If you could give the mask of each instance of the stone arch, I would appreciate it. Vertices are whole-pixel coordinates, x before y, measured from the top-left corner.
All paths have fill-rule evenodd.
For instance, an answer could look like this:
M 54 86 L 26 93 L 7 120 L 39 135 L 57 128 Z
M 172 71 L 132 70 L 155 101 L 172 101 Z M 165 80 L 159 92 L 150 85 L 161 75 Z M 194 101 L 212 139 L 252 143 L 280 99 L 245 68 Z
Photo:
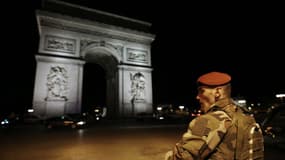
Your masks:
M 109 116 L 114 117 L 133 117 L 140 113 L 152 113 L 152 80 L 151 55 L 150 48 L 155 36 L 149 33 L 150 23 L 137 20 L 76 5 L 71 5 L 65 2 L 49 0 L 43 2 L 43 8 L 36 13 L 40 36 L 38 54 L 35 55 L 37 63 L 33 102 L 33 107 L 36 114 L 46 117 L 68 113 L 80 113 L 82 105 L 82 82 L 84 66 L 85 62 L 97 63 L 106 70 L 107 88 L 108 95 L 107 100 L 109 107 Z M 133 85 L 133 81 L 137 79 L 135 75 L 140 75 L 144 80 L 143 96 L 134 98 Z M 62 8 L 73 10 L 72 15 L 68 15 Z M 63 81 L 56 80 L 52 81 L 54 75 L 57 77 L 64 77 Z M 50 92 L 55 86 L 56 90 Z
M 106 78 L 106 102 L 107 114 L 105 114 L 109 117 L 112 117 L 117 116 L 116 113 L 116 107 L 118 102 L 118 98 L 117 94 L 118 90 L 118 86 L 117 83 L 113 83 L 118 81 L 118 65 L 120 62 L 120 57 L 116 56 L 116 50 L 115 50 L 105 47 L 93 45 L 91 45 L 85 49 L 83 50 L 81 54 L 83 59 L 88 63 L 95 63 L 102 67 L 104 70 L 106 75 L 105 80 Z
M 97 43 L 93 44 L 89 44 L 88 46 L 84 47 L 80 54 L 81 54 L 82 57 L 85 58 L 87 54 L 91 52 L 92 53 L 103 53 L 109 56 L 113 56 L 116 60 L 118 64 L 119 63 L 121 62 L 121 58 L 120 54 L 122 54 L 118 52 L 115 47 L 114 47 L 110 45 L 104 43 L 106 42 L 99 42 L 99 46 Z

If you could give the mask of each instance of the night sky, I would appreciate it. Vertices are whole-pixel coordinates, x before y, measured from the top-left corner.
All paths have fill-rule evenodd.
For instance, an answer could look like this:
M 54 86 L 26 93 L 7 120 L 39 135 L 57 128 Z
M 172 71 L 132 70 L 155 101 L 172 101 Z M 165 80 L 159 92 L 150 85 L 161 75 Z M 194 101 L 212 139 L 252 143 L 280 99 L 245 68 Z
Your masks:
M 99 4 L 93 0 L 69 0 L 69 1 L 96 9 L 152 23 L 151 31 L 156 37 L 152 45 L 153 89 L 153 98 L 154 104 L 164 103 L 183 104 L 191 107 L 195 103 L 196 87 L 196 79 L 201 74 L 210 71 L 221 71 L 231 73 L 233 80 L 233 96 L 242 96 L 254 100 L 258 100 L 274 98 L 275 93 L 285 93 L 284 58 L 284 37 L 284 16 L 277 4 L 209 4 L 171 3 L 166 2 L 160 5 L 154 4 L 147 1 L 132 1 L 128 3 L 107 1 L 103 1 Z M 2 70 L 1 83 L 3 87 L 1 98 L 1 110 L 24 109 L 32 105 L 33 89 L 36 63 L 33 55 L 37 53 L 38 45 L 38 34 L 35 13 L 35 9 L 40 7 L 40 1 L 32 0 L 28 2 L 17 2 L 17 9 L 14 3 L 3 5 L 9 10 L 1 11 L 2 31 L 2 39 L 1 66 Z

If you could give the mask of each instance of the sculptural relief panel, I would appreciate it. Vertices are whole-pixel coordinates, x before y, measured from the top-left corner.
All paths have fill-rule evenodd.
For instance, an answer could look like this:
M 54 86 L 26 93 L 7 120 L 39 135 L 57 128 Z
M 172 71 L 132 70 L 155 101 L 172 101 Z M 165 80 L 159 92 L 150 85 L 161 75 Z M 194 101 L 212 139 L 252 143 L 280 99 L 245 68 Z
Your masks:
M 138 72 L 134 74 L 130 73 L 131 87 L 130 86 L 131 90 L 130 89 L 131 97 L 131 101 L 132 103 L 138 101 L 144 101 L 145 99 L 145 94 L 146 82 L 145 77 L 142 73 Z
M 134 62 L 143 63 L 147 64 L 149 60 L 148 59 L 148 52 L 144 50 L 135 49 L 127 48 L 127 61 Z
M 46 35 L 45 38 L 45 42 L 44 49 L 48 51 L 52 51 L 63 52 L 73 54 L 75 54 L 76 48 L 76 41 L 73 39 L 65 38 L 57 36 L 50 35 Z
M 67 100 L 67 92 L 68 78 L 67 71 L 64 67 L 60 66 L 52 66 L 49 71 L 48 75 L 47 76 L 47 83 L 46 83 L 48 90 L 48 94 L 46 98 L 46 100 Z

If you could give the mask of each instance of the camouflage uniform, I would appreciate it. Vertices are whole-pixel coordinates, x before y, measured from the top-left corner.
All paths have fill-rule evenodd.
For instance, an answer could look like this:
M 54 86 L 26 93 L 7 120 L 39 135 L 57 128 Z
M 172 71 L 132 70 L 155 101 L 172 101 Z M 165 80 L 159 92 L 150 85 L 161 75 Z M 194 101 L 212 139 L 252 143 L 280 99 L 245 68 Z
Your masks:
M 236 142 L 236 127 L 232 123 L 232 119 L 228 116 L 235 111 L 236 107 L 231 99 L 224 99 L 217 102 L 208 112 L 203 115 L 192 120 L 189 125 L 187 132 L 183 134 L 182 139 L 175 146 L 172 152 L 172 156 L 167 158 L 174 160 L 211 159 L 212 160 L 229 160 L 234 159 L 234 153 Z M 227 113 L 223 112 L 226 111 Z

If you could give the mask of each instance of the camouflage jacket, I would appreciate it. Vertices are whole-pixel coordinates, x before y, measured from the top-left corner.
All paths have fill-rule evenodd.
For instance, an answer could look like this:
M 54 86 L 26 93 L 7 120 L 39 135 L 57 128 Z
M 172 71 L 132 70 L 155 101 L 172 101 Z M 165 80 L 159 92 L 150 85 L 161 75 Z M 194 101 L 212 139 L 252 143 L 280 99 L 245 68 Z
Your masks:
M 216 103 L 215 107 L 211 108 L 208 112 L 192 120 L 189 125 L 187 132 L 183 134 L 182 138 L 175 146 L 173 152 L 173 159 L 176 160 L 208 159 L 215 160 L 229 160 L 234 159 L 234 153 L 236 142 L 236 126 L 232 125 L 232 121 L 228 114 L 223 111 L 217 108 L 217 106 L 222 106 L 223 110 L 227 110 L 227 113 L 231 113 L 235 108 L 235 104 L 229 99 Z

